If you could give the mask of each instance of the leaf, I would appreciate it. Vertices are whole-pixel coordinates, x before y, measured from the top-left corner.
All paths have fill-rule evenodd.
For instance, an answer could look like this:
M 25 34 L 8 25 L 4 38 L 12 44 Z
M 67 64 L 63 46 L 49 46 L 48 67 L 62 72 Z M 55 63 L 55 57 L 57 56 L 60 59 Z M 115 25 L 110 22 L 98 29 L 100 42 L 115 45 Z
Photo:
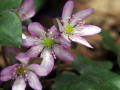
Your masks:
M 102 37 L 102 42 L 105 49 L 112 51 L 115 53 L 117 52 L 117 46 L 115 42 L 113 37 L 112 36 L 109 31 L 105 30 L 103 30 L 101 34 L 103 38 Z
M 34 5 L 35 11 L 38 11 L 43 5 L 46 1 L 47 0 L 34 0 Z
M 100 69 L 105 70 L 110 70 L 112 67 L 112 63 L 107 61 L 101 61 L 103 62 L 98 61 L 94 61 L 87 58 L 83 56 L 78 56 L 77 58 L 76 56 L 75 62 L 74 60 L 72 67 L 73 65 L 73 68 L 77 70 L 81 73 L 87 72 L 88 71 L 92 71 Z
M 15 46 L 20 47 L 22 39 L 22 27 L 21 22 L 19 18 L 15 13 L 11 12 L 4 12 L 6 13 L 2 13 L 0 16 L 0 44 L 3 45 L 11 45 Z
M 73 68 L 79 71 L 77 72 L 80 72 L 80 75 L 78 75 L 72 72 L 66 71 L 65 70 L 62 74 L 58 75 L 53 86 L 53 90 L 120 90 L 120 85 L 119 87 L 120 81 L 120 76 L 110 71 L 111 67 L 112 67 L 111 63 L 107 62 L 102 62 L 92 61 L 82 56 L 78 56 L 80 57 L 77 57 L 75 61 L 73 63 Z
M 20 5 L 22 1 L 23 0 L 2 0 L 0 3 L 0 12 L 7 10 L 13 9 L 17 9 Z

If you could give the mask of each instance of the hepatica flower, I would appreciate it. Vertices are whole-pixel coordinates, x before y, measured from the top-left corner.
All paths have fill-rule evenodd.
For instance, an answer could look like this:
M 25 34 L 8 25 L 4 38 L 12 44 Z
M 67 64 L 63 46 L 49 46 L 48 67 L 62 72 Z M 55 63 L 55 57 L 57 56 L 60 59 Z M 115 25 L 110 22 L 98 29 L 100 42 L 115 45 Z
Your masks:
M 34 22 L 30 24 L 29 23 L 28 30 L 29 31 L 31 35 L 27 36 L 24 36 L 23 38 L 22 45 L 24 46 L 31 47 L 26 53 L 22 54 L 23 55 L 19 54 L 18 56 L 19 58 L 24 56 L 21 56 L 24 55 L 24 54 L 29 57 L 37 57 L 40 53 L 40 55 L 43 59 L 43 61 L 41 62 L 41 66 L 42 65 L 48 69 L 48 73 L 49 72 L 53 69 L 55 56 L 56 56 L 60 59 L 66 61 L 73 61 L 74 59 L 72 55 L 71 55 L 67 49 L 69 46 L 70 48 L 70 43 L 65 39 L 59 35 L 55 26 L 52 26 L 50 29 L 49 28 L 47 33 L 44 28 L 41 24 L 37 22 Z
M 37 64 L 33 64 L 29 65 L 25 62 L 27 61 L 25 60 L 21 59 L 23 60 L 18 60 L 22 63 L 21 64 L 17 64 L 10 66 L 7 67 L 0 72 L 0 81 L 2 81 L 15 80 L 13 86 L 12 85 L 12 90 L 25 90 L 26 86 L 26 82 L 27 80 L 31 88 L 35 89 L 36 90 L 42 90 L 42 86 L 39 80 L 38 76 L 46 76 L 48 73 L 46 69 L 42 66 Z
M 22 21 L 24 21 L 34 16 L 35 15 L 34 4 L 34 0 L 24 0 L 20 7 L 18 8 L 16 12 L 19 17 L 20 17 Z
M 69 42 L 72 41 L 83 44 L 84 45 L 91 48 L 93 47 L 83 38 L 84 36 L 93 35 L 98 33 L 102 30 L 98 27 L 93 25 L 85 25 L 83 24 L 83 20 L 93 12 L 93 8 L 88 9 L 80 11 L 72 15 L 72 13 L 74 6 L 74 2 L 70 0 L 69 1 L 68 0 L 64 6 L 62 15 L 62 19 L 61 22 L 58 18 L 57 20 L 59 27 L 60 32 L 61 32 L 63 37 L 67 39 Z

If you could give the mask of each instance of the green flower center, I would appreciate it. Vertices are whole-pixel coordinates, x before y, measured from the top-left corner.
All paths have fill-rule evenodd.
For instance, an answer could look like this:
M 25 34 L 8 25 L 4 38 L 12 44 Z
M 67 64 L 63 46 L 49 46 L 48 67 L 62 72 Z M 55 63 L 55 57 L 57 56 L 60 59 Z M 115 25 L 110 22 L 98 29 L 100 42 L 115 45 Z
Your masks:
M 24 75 L 26 70 L 25 69 L 23 66 L 19 66 L 17 69 L 18 76 L 19 75 Z
M 50 38 L 45 38 L 43 42 L 44 44 L 47 48 L 51 48 L 53 45 L 53 40 Z
M 71 34 L 74 30 L 74 29 L 72 25 L 68 25 L 65 27 L 66 31 L 65 30 L 66 34 Z

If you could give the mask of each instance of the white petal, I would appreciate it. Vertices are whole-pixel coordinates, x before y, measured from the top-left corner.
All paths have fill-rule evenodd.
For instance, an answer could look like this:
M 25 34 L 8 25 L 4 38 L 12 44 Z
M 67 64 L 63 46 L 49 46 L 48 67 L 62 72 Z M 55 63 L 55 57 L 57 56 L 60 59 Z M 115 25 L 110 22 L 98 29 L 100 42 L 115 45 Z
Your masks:
M 40 65 L 36 64 L 32 64 L 30 65 L 26 68 L 32 71 L 38 75 L 41 76 L 45 76 L 49 73 L 47 73 L 47 69 L 44 67 Z
M 36 22 L 31 22 L 33 23 L 30 23 L 28 27 L 28 31 L 32 34 L 31 35 L 40 37 L 44 37 L 44 36 L 46 32 L 45 33 L 44 28 L 40 23 Z
M 67 18 L 71 17 L 72 12 L 74 7 L 74 2 L 72 0 L 68 0 L 65 4 L 63 9 L 62 16 L 63 21 L 65 19 L 69 19 Z
M 64 28 L 62 24 L 58 18 L 56 20 L 58 24 L 59 28 L 59 31 L 62 32 L 64 31 Z
M 71 18 L 71 23 L 70 24 L 74 26 L 75 24 L 76 26 L 77 22 L 81 22 L 80 21 L 85 19 L 86 18 L 91 14 L 93 14 L 91 13 L 95 10 L 92 8 L 88 8 L 90 9 L 81 10 L 75 14 L 74 13 L 72 20 Z
M 83 38 L 79 36 L 75 35 L 71 35 L 69 38 L 73 41 L 77 43 L 79 43 L 91 48 L 94 48 L 87 42 L 88 41 Z
M 70 52 L 65 48 L 59 45 L 55 45 L 57 46 L 54 46 L 54 51 L 56 56 L 60 59 L 64 61 L 73 61 L 74 59 L 74 58 Z
M 23 40 L 22 41 L 22 45 L 28 47 L 32 46 L 37 45 L 39 44 L 41 40 L 34 36 L 27 36 L 26 35 L 22 36 Z
M 36 90 L 42 90 L 42 86 L 39 80 L 39 79 L 35 73 L 29 71 L 28 74 L 28 82 L 31 87 Z
M 41 55 L 41 56 L 43 59 L 42 63 L 41 61 L 41 66 L 45 67 L 46 68 L 48 73 L 50 73 L 52 70 L 54 66 L 54 58 L 51 51 L 47 49 L 44 49 L 44 50 Z
M 12 87 L 12 90 L 25 90 L 26 86 L 26 84 L 24 78 L 20 77 L 18 77 L 15 81 Z
M 101 28 L 98 27 L 93 25 L 84 25 L 82 26 L 76 27 L 73 33 L 74 34 L 76 34 L 80 36 L 84 36 L 93 35 L 98 33 L 101 32 Z
M 29 57 L 24 53 L 19 53 L 16 57 L 17 60 L 24 64 L 28 64 L 30 59 L 30 57 Z
M 28 57 L 37 57 L 43 49 L 45 47 L 42 45 L 36 45 L 38 46 L 34 46 L 27 51 L 26 54 Z

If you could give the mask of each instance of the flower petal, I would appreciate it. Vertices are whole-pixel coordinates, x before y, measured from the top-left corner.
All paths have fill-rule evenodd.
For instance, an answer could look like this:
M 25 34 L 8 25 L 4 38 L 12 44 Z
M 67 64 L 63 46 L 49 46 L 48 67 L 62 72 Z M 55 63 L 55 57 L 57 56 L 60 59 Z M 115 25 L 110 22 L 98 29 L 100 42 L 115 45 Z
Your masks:
M 81 20 L 83 20 L 89 16 L 91 14 L 93 14 L 91 13 L 95 10 L 93 8 L 89 8 L 89 9 L 82 10 L 73 15 L 73 19 L 72 19 L 70 24 L 74 26 L 75 24 Z
M 55 42 L 61 45 L 63 45 L 63 47 L 68 48 L 71 46 L 71 43 L 67 41 L 69 40 L 67 40 L 61 36 L 61 37 L 55 39 Z
M 27 51 L 26 54 L 28 57 L 37 57 L 43 49 L 45 47 L 42 45 L 36 45 L 38 46 L 34 46 Z
M 43 67 L 43 66 L 36 64 L 32 64 L 27 67 L 27 68 L 35 73 L 40 76 L 46 76 L 48 74 L 46 68 Z
M 12 87 L 12 90 L 25 90 L 26 86 L 26 84 L 24 78 L 20 77 L 18 77 L 15 81 Z
M 63 9 L 62 16 L 62 20 L 65 20 L 69 18 L 69 16 L 70 18 L 74 7 L 74 2 L 71 0 L 70 0 L 66 2 Z
M 30 57 L 29 57 L 24 53 L 19 53 L 16 57 L 17 60 L 24 64 L 28 64 L 30 59 Z
M 39 80 L 39 79 L 35 73 L 31 72 L 29 72 L 28 75 L 28 82 L 31 87 L 36 90 L 42 90 L 42 86 Z
M 18 12 L 19 15 L 22 21 L 24 21 L 34 16 L 35 15 L 34 4 L 34 0 L 24 0 L 24 1 L 21 5 L 17 12 Z
M 76 34 L 80 36 L 84 36 L 93 35 L 98 33 L 101 32 L 101 28 L 98 27 L 93 25 L 84 25 L 82 26 L 76 27 L 73 33 L 74 34 Z
M 47 49 L 44 49 L 44 50 L 41 55 L 41 56 L 43 59 L 42 63 L 41 61 L 41 66 L 45 67 L 48 73 L 50 73 L 52 70 L 54 66 L 54 58 L 51 51 Z
M 79 43 L 84 45 L 90 48 L 94 48 L 87 42 L 88 41 L 83 38 L 79 36 L 75 35 L 71 35 L 69 38 L 73 41 L 77 43 Z
M 64 29 L 62 25 L 62 24 L 58 18 L 56 20 L 58 24 L 59 28 L 59 31 L 62 32 L 64 31 Z
M 48 35 L 52 38 L 54 38 L 58 36 L 59 34 L 55 25 L 54 25 L 49 29 L 48 30 Z
M 22 45 L 27 47 L 37 45 L 40 43 L 40 39 L 36 38 L 38 37 L 32 36 L 24 36 L 27 37 L 22 40 Z
M 55 53 L 56 56 L 59 56 L 57 57 L 64 61 L 73 61 L 74 59 L 74 58 L 69 51 L 65 48 L 59 45 L 54 46 L 54 49 L 53 49 Z
M 7 81 L 11 79 L 12 79 L 14 71 L 15 67 L 16 69 L 17 64 L 11 66 L 9 66 L 4 69 L 0 72 L 0 81 Z
M 74 15 L 75 18 L 85 19 L 87 17 L 91 14 L 92 14 L 92 13 L 94 10 L 94 8 L 88 8 L 90 9 L 81 10 L 75 14 Z
M 70 44 L 71 42 L 69 38 L 69 35 L 64 33 L 62 33 L 61 36 L 66 39 Z
M 33 22 L 29 24 L 28 29 L 28 31 L 32 34 L 30 35 L 41 37 L 39 36 L 44 36 L 45 34 L 44 28 L 40 23 L 36 22 Z

